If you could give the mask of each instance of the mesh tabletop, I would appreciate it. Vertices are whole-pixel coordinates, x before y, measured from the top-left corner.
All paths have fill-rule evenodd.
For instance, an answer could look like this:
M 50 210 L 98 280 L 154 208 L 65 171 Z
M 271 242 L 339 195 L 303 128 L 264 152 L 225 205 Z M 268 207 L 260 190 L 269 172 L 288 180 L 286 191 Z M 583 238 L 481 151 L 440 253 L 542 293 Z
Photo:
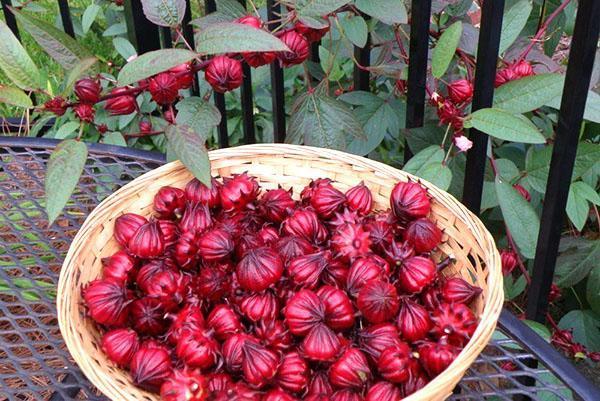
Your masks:
M 65 400 L 78 399 L 105 400 L 86 379 L 72 360 L 61 338 L 56 315 L 55 290 L 62 261 L 72 239 L 88 213 L 105 197 L 134 178 L 160 165 L 163 158 L 158 155 L 124 148 L 104 146 L 90 146 L 88 162 L 75 194 L 67 206 L 64 214 L 48 229 L 44 208 L 44 172 L 51 150 L 40 141 L 33 145 L 0 146 L 0 400 Z M 572 396 L 566 386 L 541 364 L 532 369 L 530 361 L 536 357 L 521 348 L 517 342 L 508 335 L 498 331 L 489 345 L 467 372 L 451 399 L 456 400 L 511 400 L 518 395 L 525 395 L 534 400 L 571 400 Z M 533 387 L 522 384 L 528 379 L 536 381 Z

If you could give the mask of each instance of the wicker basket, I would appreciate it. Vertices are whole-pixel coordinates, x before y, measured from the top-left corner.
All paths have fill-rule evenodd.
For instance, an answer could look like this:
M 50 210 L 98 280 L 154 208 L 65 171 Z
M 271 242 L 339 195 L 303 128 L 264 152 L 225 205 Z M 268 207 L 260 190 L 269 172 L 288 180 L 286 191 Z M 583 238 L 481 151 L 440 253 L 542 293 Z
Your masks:
M 136 179 L 107 198 L 91 213 L 74 239 L 63 266 L 58 287 L 58 319 L 62 334 L 71 354 L 89 380 L 113 401 L 158 401 L 159 397 L 138 388 L 132 383 L 127 372 L 120 369 L 110 362 L 100 349 L 100 334 L 91 319 L 86 317 L 82 306 L 81 287 L 101 275 L 101 259 L 117 251 L 120 247 L 113 238 L 113 225 L 116 218 L 125 212 L 132 212 L 144 215 L 151 215 L 154 194 L 164 185 L 183 187 L 192 177 L 189 171 L 178 161 L 156 169 Z M 434 200 L 432 207 L 433 218 L 444 232 L 443 243 L 440 247 L 441 253 L 452 256 L 457 261 L 452 267 L 445 269 L 445 273 L 459 276 L 483 288 L 482 295 L 473 307 L 481 322 L 473 337 L 450 367 L 421 390 L 405 399 L 411 401 L 439 401 L 448 397 L 467 369 L 486 345 L 494 331 L 503 301 L 503 291 L 500 259 L 492 237 L 481 222 L 451 195 L 426 182 L 422 182 L 428 189 Z M 390 191 L 398 180 L 417 179 L 408 174 L 378 162 L 337 151 L 300 146 L 264 144 L 210 151 L 213 176 L 224 176 L 245 172 L 257 177 L 263 189 L 272 189 L 281 184 L 285 187 L 293 187 L 295 195 L 313 178 L 326 177 L 335 180 L 335 186 L 344 191 L 362 181 L 372 190 L 376 209 L 388 208 Z

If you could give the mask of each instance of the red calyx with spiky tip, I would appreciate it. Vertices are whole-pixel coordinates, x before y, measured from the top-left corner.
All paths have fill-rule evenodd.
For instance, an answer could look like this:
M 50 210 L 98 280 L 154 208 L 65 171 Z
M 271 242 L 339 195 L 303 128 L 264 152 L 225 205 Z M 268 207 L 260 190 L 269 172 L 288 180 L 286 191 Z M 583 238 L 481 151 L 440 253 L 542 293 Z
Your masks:
M 298 20 L 294 26 L 294 30 L 305 37 L 310 43 L 316 42 L 322 39 L 325 34 L 329 31 L 330 27 L 328 26 L 321 28 L 314 28 L 304 24 Z
M 226 339 L 222 346 L 222 354 L 225 366 L 228 371 L 232 373 L 237 373 L 241 372 L 244 355 L 243 354 L 243 348 L 247 341 L 256 341 L 246 334 L 242 333 L 235 334 Z
M 351 296 L 356 297 L 363 286 L 369 281 L 384 278 L 384 270 L 373 258 L 369 256 L 358 258 L 351 265 L 347 280 L 347 288 L 348 292 Z
M 174 245 L 175 245 L 179 236 L 179 232 L 177 224 L 173 221 L 164 219 L 157 220 L 164 238 L 165 244 L 165 248 L 169 248 Z
M 180 272 L 169 270 L 157 273 L 146 287 L 146 292 L 149 297 L 159 300 L 163 307 L 167 311 L 173 311 L 182 303 L 189 289 L 190 278 Z
M 332 256 L 330 251 L 323 251 L 307 255 L 299 256 L 291 260 L 287 269 L 288 274 L 292 282 L 299 287 L 313 289 L 318 285 L 321 278 L 321 275 L 331 262 Z
M 364 229 L 362 225 L 354 224 L 347 224 L 339 228 L 331 240 L 331 246 L 344 261 L 351 261 L 370 252 L 371 240 L 368 232 Z
M 138 125 L 138 127 L 141 133 L 148 133 L 152 131 L 153 130 L 153 126 L 151 122 L 147 120 L 141 120 Z
M 312 291 L 304 289 L 296 293 L 286 304 L 284 311 L 286 322 L 291 333 L 298 336 L 306 336 L 312 328 L 324 321 L 325 315 L 325 306 L 319 296 Z
M 357 305 L 365 319 L 371 323 L 381 323 L 393 319 L 397 314 L 399 307 L 399 301 L 396 289 L 392 284 L 382 280 L 371 280 L 364 285 L 359 292 L 357 298 Z
M 234 311 L 231 306 L 224 304 L 214 306 L 207 319 L 207 326 L 214 330 L 215 337 L 219 340 L 223 341 L 230 336 L 237 333 L 242 332 L 243 328 L 238 316 Z
M 390 205 L 395 216 L 399 219 L 405 221 L 427 216 L 431 209 L 431 203 L 426 191 L 422 186 L 414 182 L 398 182 L 393 189 L 390 198 Z
M 433 325 L 428 312 L 423 306 L 409 299 L 406 298 L 401 301 L 401 303 L 398 315 L 397 324 L 400 334 L 404 339 L 412 343 L 424 339 L 425 337 L 431 329 Z
M 175 218 L 181 214 L 185 206 L 185 193 L 182 189 L 167 186 L 163 186 L 156 194 L 153 201 L 154 209 L 162 218 Z
M 279 235 L 278 230 L 271 226 L 265 226 L 261 228 L 257 234 L 257 237 L 260 242 L 266 245 L 272 246 L 280 239 Z
M 385 349 L 396 346 L 401 342 L 397 328 L 394 325 L 387 323 L 372 325 L 364 329 L 359 332 L 359 343 L 362 350 L 365 351 L 375 363 Z
M 257 338 L 266 346 L 277 351 L 284 351 L 290 347 L 293 341 L 291 335 L 281 320 L 269 319 L 264 319 L 256 323 L 254 330 Z
M 372 220 L 365 223 L 365 229 L 369 234 L 372 244 L 371 248 L 379 252 L 385 252 L 385 249 L 389 248 L 394 240 L 393 226 L 387 221 L 384 219 L 376 218 Z
M 441 304 L 438 310 L 433 311 L 431 318 L 434 324 L 432 334 L 438 338 L 447 337 L 450 344 L 463 347 L 468 341 L 476 330 L 478 321 L 473 312 L 464 304 Z
M 58 116 L 64 115 L 67 109 L 67 103 L 65 99 L 59 96 L 57 96 L 49 100 L 44 103 L 44 110 L 51 112 Z
M 310 383 L 308 389 L 307 395 L 310 396 L 321 395 L 328 396 L 333 393 L 333 389 L 328 379 L 328 375 L 327 371 L 317 371 L 312 374 Z
M 221 261 L 227 258 L 234 249 L 235 244 L 230 234 L 224 230 L 216 228 L 208 231 L 201 235 L 198 241 L 198 250 L 200 253 L 202 259 L 206 262 L 214 262 Z
M 201 268 L 194 281 L 197 294 L 202 298 L 214 302 L 221 300 L 230 290 L 230 279 L 224 266 L 210 265 Z
M 258 197 L 260 191 L 258 183 L 254 177 L 250 177 L 246 172 L 242 174 L 234 175 L 230 178 L 223 178 L 223 185 L 219 188 L 221 204 L 225 211 L 231 211 L 235 210 L 239 211 L 243 210 Z
M 465 79 L 459 79 L 448 84 L 447 88 L 449 97 L 454 103 L 459 104 L 470 101 L 473 95 L 473 86 L 469 80 Z
M 233 383 L 231 376 L 225 373 L 213 373 L 207 376 L 207 389 L 209 394 L 213 395 L 216 393 L 227 391 Z
M 158 221 L 154 220 L 140 226 L 136 231 L 127 244 L 127 250 L 133 255 L 145 259 L 149 259 L 159 257 L 163 255 L 165 248 L 165 244 L 164 237 L 160 228 Z
M 166 312 L 161 301 L 155 298 L 145 297 L 133 302 L 131 306 L 131 320 L 134 328 L 138 333 L 153 336 L 164 334 L 168 328 L 168 322 L 165 318 Z
M 172 259 L 168 258 L 164 258 L 160 259 L 154 259 L 150 261 L 141 267 L 137 273 L 135 280 L 138 286 L 142 291 L 146 292 L 149 284 L 154 279 L 155 275 L 161 272 L 169 270 L 175 271 L 177 267 Z
M 416 373 L 410 376 L 408 380 L 400 386 L 402 393 L 402 397 L 407 397 L 412 394 L 421 389 L 429 382 L 429 379 L 424 371 L 422 369 Z
M 264 65 L 271 64 L 277 58 L 277 54 L 273 52 L 243 52 L 242 56 L 245 62 L 252 67 L 257 68 Z
M 511 274 L 514 269 L 518 264 L 518 255 L 513 251 L 509 249 L 505 249 L 500 251 L 502 271 L 504 276 Z
M 284 268 L 281 259 L 277 253 L 271 249 L 263 247 L 257 249 L 249 250 L 243 258 L 241 259 L 236 268 L 236 272 L 238 280 L 242 288 L 251 291 L 262 291 L 274 284 L 281 278 Z
M 184 212 L 179 223 L 179 228 L 183 233 L 190 232 L 194 234 L 199 234 L 211 227 L 213 223 L 210 211 L 207 206 L 200 203 L 192 203 L 188 202 L 184 210 Z
M 354 309 L 348 296 L 344 291 L 332 286 L 327 285 L 320 287 L 316 294 L 321 300 L 324 306 L 324 320 L 327 325 L 334 330 L 345 330 L 351 328 L 354 324 Z
M 417 293 L 422 291 L 427 286 L 433 282 L 436 277 L 437 271 L 436 265 L 434 263 L 431 259 L 420 256 L 414 256 L 405 260 L 401 265 L 398 271 L 398 285 L 402 291 L 410 293 Z
M 353 390 L 349 389 L 345 389 L 337 391 L 331 395 L 331 401 L 363 401 L 363 397 L 358 393 Z
M 307 362 L 301 357 L 299 353 L 294 351 L 283 355 L 277 374 L 277 384 L 284 389 L 294 393 L 298 393 L 304 390 L 308 384 L 310 371 Z
M 301 347 L 303 354 L 307 359 L 320 362 L 330 362 L 334 360 L 341 350 L 341 344 L 339 339 L 333 331 L 328 326 L 323 323 L 319 323 L 313 327 L 303 339 Z
M 330 368 L 329 377 L 331 383 L 335 386 L 341 388 L 351 388 L 360 389 L 371 379 L 372 375 L 366 356 L 359 349 L 353 348 L 348 348 Z
M 301 237 L 313 243 L 319 244 L 323 242 L 327 239 L 327 230 L 318 218 L 317 214 L 313 210 L 305 209 L 296 209 L 292 214 L 283 221 L 283 232 L 289 235 Z
M 91 78 L 84 78 L 77 81 L 74 86 L 74 92 L 77 97 L 81 102 L 91 104 L 97 103 L 99 101 L 101 92 L 101 87 L 99 81 Z
M 309 43 L 304 36 L 293 30 L 288 30 L 278 35 L 280 39 L 291 51 L 279 52 L 277 56 L 284 67 L 300 64 L 308 58 L 309 54 Z
M 130 297 L 123 282 L 113 279 L 98 279 L 87 284 L 83 290 L 83 298 L 86 305 L 88 313 L 95 322 L 111 327 L 119 327 L 125 324 L 129 315 L 129 311 Z
M 280 363 L 280 358 L 276 353 L 253 341 L 246 341 L 242 347 L 243 358 L 242 361 L 242 369 L 244 377 L 247 383 L 256 388 L 262 388 L 274 378 Z
M 168 71 L 176 77 L 178 84 L 179 89 L 187 89 L 191 87 L 193 83 L 194 79 L 194 74 L 192 70 L 192 66 L 191 63 L 183 63 L 169 70 Z
M 340 191 L 330 184 L 317 186 L 312 194 L 310 202 L 312 206 L 319 216 L 326 219 L 332 217 L 336 211 L 338 211 L 345 202 L 346 204 L 346 196 Z
M 240 304 L 240 309 L 244 316 L 251 321 L 256 322 L 263 320 L 271 320 L 275 318 L 279 312 L 279 301 L 272 292 L 268 291 L 252 294 L 243 298 Z
M 311 201 L 311 198 L 314 192 L 319 186 L 326 185 L 330 185 L 332 181 L 327 178 L 317 178 L 319 179 L 312 180 L 308 185 L 304 187 L 300 194 L 301 200 L 303 205 L 309 205 Z
M 223 55 L 213 57 L 205 72 L 205 80 L 211 85 L 215 92 L 224 93 L 235 89 L 241 86 L 243 79 L 242 65 L 240 61 Z
M 215 365 L 218 361 L 219 345 L 206 331 L 200 330 L 186 332 L 182 334 L 177 343 L 175 351 L 178 358 L 182 360 L 186 366 L 194 368 L 205 369 L 209 368 Z
M 294 258 L 311 253 L 315 250 L 312 244 L 305 239 L 300 237 L 294 236 L 287 236 L 279 239 L 275 245 L 276 250 L 281 256 L 286 264 Z
M 163 72 L 149 79 L 148 89 L 153 100 L 160 105 L 165 105 L 173 103 L 178 98 L 179 82 L 177 78 L 169 72 Z
M 196 305 L 187 305 L 174 315 L 167 315 L 172 321 L 167 333 L 167 339 L 172 345 L 176 345 L 181 337 L 188 332 L 196 332 L 203 329 L 205 326 L 205 321 L 201 309 Z
M 263 396 L 262 401 L 297 401 L 297 399 L 288 393 L 280 389 L 273 389 L 268 392 Z
M 81 103 L 74 106 L 73 109 L 77 117 L 83 122 L 92 123 L 94 120 L 95 111 L 92 105 L 85 103 Z
M 220 206 L 221 202 L 219 193 L 219 189 L 221 185 L 215 178 L 211 178 L 211 187 L 209 188 L 197 179 L 195 178 L 186 184 L 185 193 L 187 200 L 204 204 L 210 208 L 215 208 Z
M 455 360 L 460 350 L 456 347 L 447 343 L 446 339 L 442 339 L 436 343 L 432 342 L 426 342 L 418 346 L 419 359 L 421 364 L 423 367 L 431 377 L 435 377 L 448 368 L 449 365 Z
M 402 394 L 399 388 L 392 383 L 385 381 L 381 381 L 371 386 L 366 394 L 365 401 L 397 401 L 402 399 Z
M 373 205 L 373 199 L 372 194 L 369 188 L 362 182 L 361 183 L 351 188 L 346 192 L 345 196 L 347 200 L 347 204 L 350 209 L 358 213 L 363 216 L 368 215 L 372 211 Z
M 119 87 L 111 90 L 110 95 L 116 96 L 106 100 L 104 107 L 109 113 L 111 115 L 127 115 L 132 113 L 136 111 L 138 107 L 135 96 L 128 94 L 124 94 L 130 90 L 124 87 Z
M 360 224 L 362 221 L 361 215 L 360 217 L 357 212 L 349 210 L 348 208 L 344 208 L 343 212 L 335 212 L 334 217 L 327 221 L 327 226 L 329 227 L 330 231 L 334 231 L 341 227 L 345 226 L 347 224 Z
M 197 246 L 197 239 L 195 233 L 191 231 L 187 231 L 182 233 L 175 244 L 174 259 L 182 270 L 192 270 L 195 266 L 199 257 Z
M 113 235 L 119 244 L 124 247 L 127 247 L 129 241 L 140 227 L 149 221 L 144 217 L 133 213 L 127 213 L 118 217 L 115 221 L 114 231 Z
M 412 357 L 411 348 L 405 343 L 401 343 L 398 345 L 387 349 L 382 352 L 377 363 L 377 368 L 384 379 L 394 383 L 402 383 L 408 380 L 419 368 L 418 361 Z
M 115 329 L 107 332 L 102 336 L 101 345 L 103 351 L 111 361 L 122 367 L 128 367 L 133 356 L 138 350 L 140 342 L 137 334 L 134 330 L 122 328 L 123 329 Z
M 458 277 L 455 277 L 444 280 L 441 286 L 441 295 L 443 300 L 448 303 L 456 303 L 469 304 L 483 291 L 480 287 L 474 286 L 467 282 L 463 279 Z
M 122 282 L 127 283 L 135 272 L 136 262 L 126 251 L 121 250 L 109 257 L 102 259 L 103 269 L 103 278 L 108 279 L 114 279 Z
M 432 251 L 435 248 L 441 243 L 442 233 L 435 223 L 425 218 L 420 218 L 410 223 L 404 233 L 404 238 L 414 249 L 418 253 L 424 253 Z
M 287 191 L 281 188 L 266 191 L 259 201 L 258 206 L 259 212 L 267 219 L 275 223 L 281 223 L 288 215 L 291 210 L 295 207 L 295 203 L 291 195 L 291 190 Z
M 152 391 L 157 391 L 160 387 L 171 374 L 173 369 L 170 356 L 168 350 L 163 346 L 156 346 L 150 347 L 142 345 L 134 355 L 131 361 L 130 368 L 131 373 L 134 383 L 140 387 Z
M 173 372 L 162 385 L 160 391 L 161 401 L 206 401 L 208 394 L 206 379 L 199 371 L 192 371 L 183 369 L 185 370 L 174 370 Z
M 511 66 L 516 75 L 520 78 L 528 76 L 533 75 L 535 74 L 533 69 L 531 65 L 528 61 L 525 60 L 521 60 Z

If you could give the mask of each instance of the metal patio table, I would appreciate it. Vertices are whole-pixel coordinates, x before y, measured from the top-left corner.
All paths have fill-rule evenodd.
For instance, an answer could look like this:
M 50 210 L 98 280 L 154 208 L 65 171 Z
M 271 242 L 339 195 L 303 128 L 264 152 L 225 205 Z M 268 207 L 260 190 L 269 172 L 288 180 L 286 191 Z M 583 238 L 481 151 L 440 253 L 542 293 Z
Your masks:
M 86 379 L 71 358 L 61 337 L 57 323 L 54 291 L 63 259 L 73 237 L 88 214 L 99 202 L 118 188 L 140 175 L 165 163 L 164 155 L 124 147 L 95 144 L 89 145 L 89 158 L 75 194 L 63 215 L 48 228 L 43 203 L 45 166 L 52 150 L 58 142 L 52 139 L 0 137 L 0 401 L 75 400 L 79 399 L 106 400 Z M 497 332 L 489 345 L 467 372 L 452 396 L 451 400 L 560 400 L 581 399 L 587 401 L 600 401 L 600 390 L 592 385 L 564 358 L 545 341 L 508 311 L 503 311 Z

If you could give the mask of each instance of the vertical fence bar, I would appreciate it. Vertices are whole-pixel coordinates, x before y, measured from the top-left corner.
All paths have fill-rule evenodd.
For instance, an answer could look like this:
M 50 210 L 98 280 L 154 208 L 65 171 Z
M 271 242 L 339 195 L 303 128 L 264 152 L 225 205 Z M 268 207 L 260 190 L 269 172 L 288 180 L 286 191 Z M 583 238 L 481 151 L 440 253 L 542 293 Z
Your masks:
M 170 27 L 160 27 L 160 33 L 162 45 L 162 48 L 172 48 L 173 46 L 172 36 L 172 32 Z
M 431 0 L 412 0 L 411 7 L 411 28 L 409 44 L 409 63 L 407 89 L 406 128 L 416 128 L 423 126 L 424 114 L 426 85 L 427 65 L 429 41 L 429 34 L 431 7 Z M 404 154 L 405 162 L 413 156 L 406 140 Z
M 219 147 L 224 148 L 229 146 L 228 132 L 227 119 L 227 112 L 226 110 L 224 94 L 214 92 L 214 102 L 216 107 L 219 111 L 221 115 L 221 120 L 218 126 L 218 137 Z M 216 11 L 217 9 L 215 0 L 205 0 L 205 13 L 208 14 Z
M 160 44 L 159 31 L 157 26 L 146 19 L 142 9 L 141 1 L 137 0 L 125 0 L 124 7 L 129 40 L 134 45 L 137 50 L 138 54 L 142 54 L 154 50 L 160 49 Z
M 191 5 L 190 0 L 186 0 L 186 9 L 182 23 L 182 33 L 185 40 L 189 46 L 193 49 L 195 49 L 195 43 L 193 27 L 190 23 L 192 19 Z M 194 79 L 191 90 L 192 95 L 198 96 L 200 92 L 199 90 L 198 79 Z M 198 74 L 196 74 L 196 78 L 198 78 Z
M 472 105 L 472 111 L 492 106 L 494 89 L 494 84 L 504 8 L 504 0 L 484 1 L 482 8 L 481 25 L 477 53 L 477 60 L 474 84 L 474 93 Z M 488 142 L 488 136 L 475 129 L 470 129 L 469 136 L 473 143 L 472 149 L 467 154 L 467 158 L 462 202 L 475 214 L 479 215 L 480 210 Z
M 13 33 L 18 40 L 20 40 L 20 36 L 15 16 L 13 14 L 9 8 L 12 6 L 11 0 L 0 0 L 6 24 Z
M 68 0 L 58 0 L 59 9 L 64 32 L 74 38 L 75 36 L 70 10 L 68 3 Z
M 529 290 L 526 314 L 528 319 L 544 322 L 548 304 L 548 297 L 554 273 L 560 238 L 579 137 L 594 61 L 600 26 L 600 0 L 580 0 L 573 34 L 560 110 L 545 196 L 533 270 L 532 282 Z
M 281 143 L 285 142 L 286 131 L 285 108 L 284 85 L 284 76 L 282 68 L 277 60 L 270 64 L 273 119 L 274 141 Z M 273 0 L 267 0 L 267 20 L 272 21 L 278 18 L 281 11 L 281 5 Z M 271 31 L 277 28 L 278 23 L 270 23 L 268 27 Z
M 357 61 L 360 65 L 360 68 L 358 65 L 354 65 L 353 78 L 354 90 L 369 91 L 369 83 L 370 75 L 369 71 L 364 68 L 370 66 L 370 35 L 369 33 L 365 46 L 361 48 L 354 46 L 354 55 Z
M 252 144 L 256 142 L 254 122 L 253 111 L 253 98 L 252 87 L 251 68 L 247 63 L 243 62 L 242 66 L 243 76 L 243 82 L 240 89 L 242 113 L 242 124 L 245 144 Z M 239 0 L 239 3 L 246 7 L 246 0 Z

